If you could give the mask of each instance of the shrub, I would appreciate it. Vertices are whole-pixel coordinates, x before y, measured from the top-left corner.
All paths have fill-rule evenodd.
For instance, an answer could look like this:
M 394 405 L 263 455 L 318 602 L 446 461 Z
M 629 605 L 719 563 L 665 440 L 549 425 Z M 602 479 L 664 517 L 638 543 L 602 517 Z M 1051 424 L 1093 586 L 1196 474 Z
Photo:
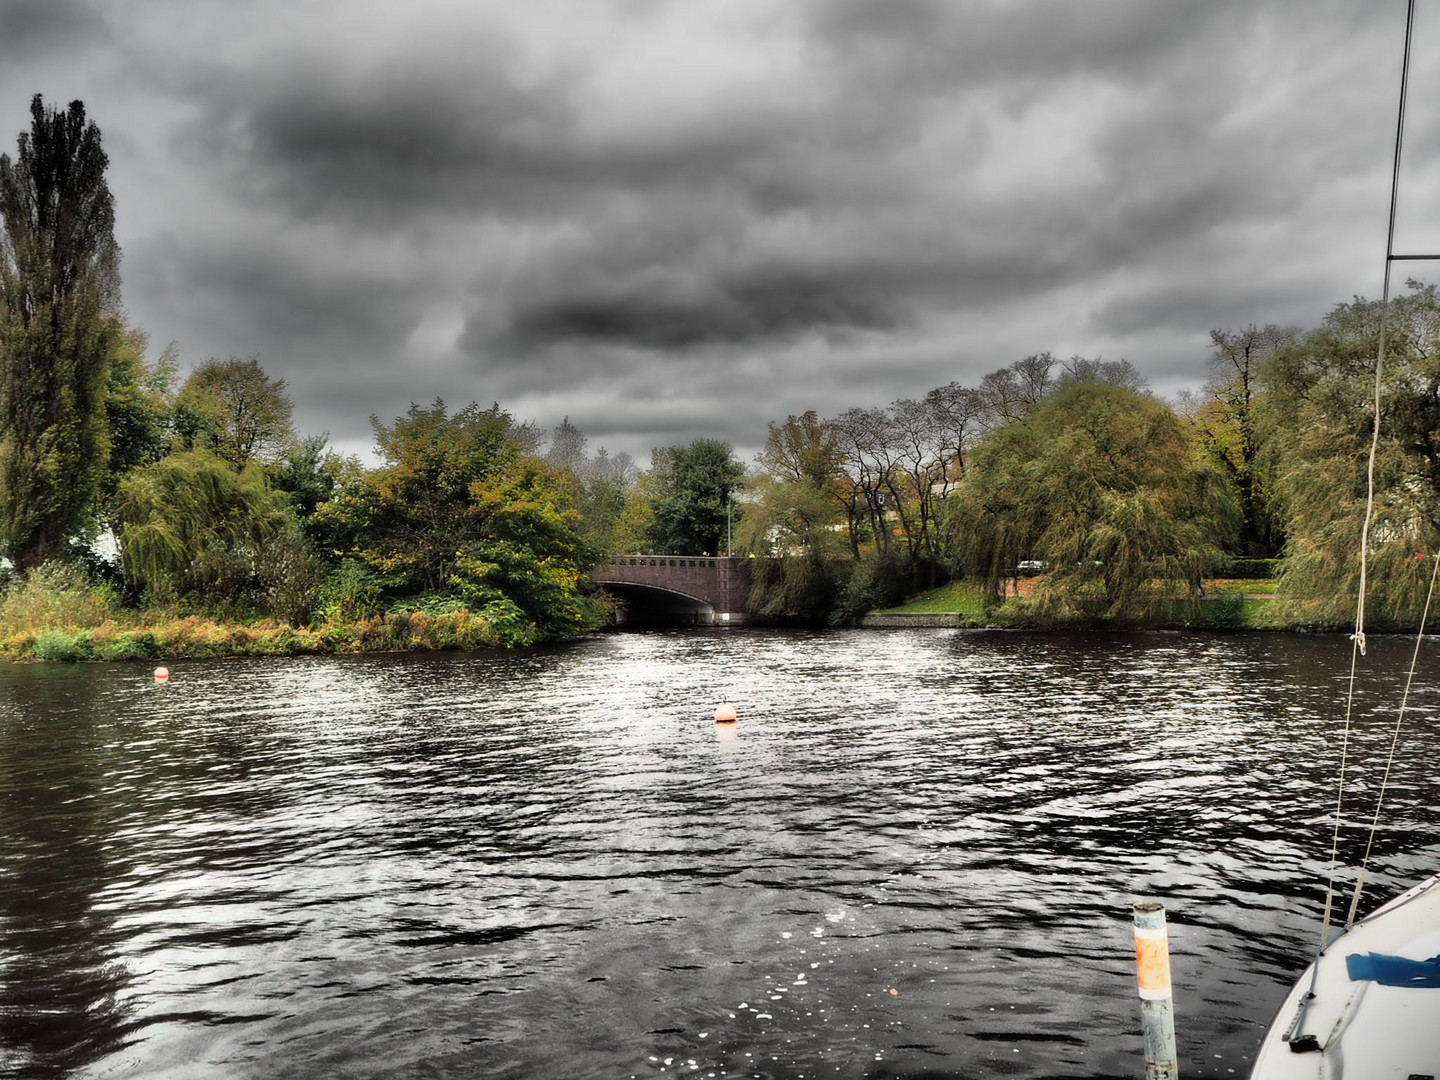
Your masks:
M 831 625 L 848 625 L 856 623 L 868 611 L 895 606 L 905 598 L 910 578 L 900 561 L 889 553 L 878 553 L 855 563 L 848 579 L 840 590 L 835 607 L 830 617 Z
M 35 656 L 42 661 L 51 662 L 75 662 L 91 658 L 88 631 L 51 628 L 41 632 L 36 636 L 33 648 Z
M 379 614 L 383 585 L 380 579 L 357 560 L 346 559 L 330 573 L 320 594 L 320 608 L 327 620 L 338 623 L 358 622 Z
M 1197 603 L 1193 607 L 1194 617 L 1190 625 L 1201 628 L 1212 629 L 1243 629 L 1246 625 L 1246 603 L 1244 595 L 1240 593 L 1221 594 Z
M 458 648 L 479 648 L 496 644 L 506 647 L 526 646 L 534 644 L 538 637 L 538 630 L 534 622 L 529 619 L 520 608 L 507 598 L 502 597 L 487 604 L 480 614 L 479 625 L 467 625 L 464 619 L 457 628 L 456 640 Z M 467 611 L 455 615 L 473 618 Z
M 127 631 L 113 637 L 107 636 L 101 639 L 97 633 L 91 633 L 91 644 L 96 656 L 101 659 L 119 661 L 151 659 L 159 657 L 159 650 L 154 633 L 147 631 Z
M 309 620 L 314 609 L 323 603 L 324 592 L 329 583 L 324 564 L 297 530 L 287 530 L 275 537 L 266 547 L 265 558 L 260 564 L 259 575 L 263 604 L 270 614 L 294 626 L 300 626 Z
M 55 626 L 94 627 L 106 621 L 117 609 L 116 597 L 110 587 L 92 585 L 80 568 L 72 564 L 51 561 L 13 582 L 0 598 L 0 628 L 12 634 L 22 630 L 37 630 Z

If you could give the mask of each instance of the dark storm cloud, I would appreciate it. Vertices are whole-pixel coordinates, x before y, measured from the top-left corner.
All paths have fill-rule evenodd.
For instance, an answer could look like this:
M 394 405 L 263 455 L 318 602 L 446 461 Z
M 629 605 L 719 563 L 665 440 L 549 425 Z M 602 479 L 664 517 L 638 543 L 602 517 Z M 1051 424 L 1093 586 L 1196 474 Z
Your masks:
M 502 38 L 479 32 L 423 58 L 400 53 L 352 66 L 293 51 L 216 83 L 192 85 L 201 110 L 176 143 L 177 151 L 222 161 L 235 184 L 262 198 L 278 199 L 304 217 L 358 218 L 373 226 L 414 214 L 569 214 L 582 212 L 609 193 L 727 184 L 753 170 L 751 199 L 764 206 L 798 200 L 793 183 L 753 163 L 796 133 L 772 118 L 729 114 L 721 107 L 705 126 L 667 133 L 662 141 L 624 130 L 599 133 L 587 126 L 581 87 L 558 75 L 535 76 L 516 70 L 513 48 Z
M 5 0 L 0 5 L 0 64 L 18 64 L 22 61 L 33 62 L 47 54 L 68 55 L 72 59 L 77 48 L 107 37 L 109 32 L 104 16 L 85 0 Z
M 213 155 L 231 175 L 232 182 L 260 200 L 278 199 L 299 216 L 362 220 L 371 225 L 404 222 L 409 214 L 514 209 L 545 199 L 546 190 L 564 183 L 551 147 L 555 131 L 567 125 L 563 99 L 517 88 L 484 61 L 462 72 L 433 67 L 410 76 L 402 70 L 365 72 L 353 77 L 296 59 L 270 63 L 251 76 L 234 76 L 204 100 L 204 109 L 186 134 L 194 139 L 189 154 Z
M 228 5 L 139 0 L 107 29 L 101 2 L 0 5 L 0 52 L 24 38 L 31 68 L 0 65 L 0 84 L 16 118 L 34 88 L 69 94 L 74 72 L 114 154 L 127 304 L 159 343 L 178 336 L 185 359 L 253 354 L 291 385 L 301 423 L 368 442 L 364 415 L 401 413 L 410 400 L 496 400 L 546 427 L 568 412 L 600 441 L 626 439 L 632 453 L 696 426 L 752 446 L 785 413 L 885 403 L 1046 350 L 1128 357 L 1163 390 L 1202 378 L 1211 326 L 1313 319 L 1355 290 L 1352 251 L 1383 194 L 1392 59 L 1398 59 L 1399 0 L 1363 6 L 1337 0 L 1173 4 L 1152 0 L 1042 0 L 1022 5 L 976 0 L 724 0 L 502 3 L 491 0 Z M 1434 122 L 1420 109 L 1414 126 L 1419 188 Z
M 609 290 L 574 298 L 556 297 L 539 310 L 518 312 L 510 328 L 510 340 L 522 347 L 578 340 L 662 350 L 684 350 L 704 345 L 736 344 L 783 337 L 803 330 L 886 329 L 897 325 L 892 303 L 867 295 L 846 295 L 829 283 L 812 280 L 793 280 L 781 282 L 746 282 L 729 287 L 721 283 L 707 296 L 665 296 L 663 290 Z
M 340 60 L 305 43 L 281 48 L 254 67 L 193 84 L 201 108 L 186 133 L 191 158 L 208 157 L 255 205 L 281 205 L 298 217 L 378 229 L 413 227 L 417 218 L 569 221 L 579 237 L 558 257 L 524 250 L 467 321 L 460 349 L 488 360 L 574 341 L 678 352 L 915 327 L 938 305 L 951 310 L 988 305 L 1005 289 L 1043 288 L 1080 273 L 1098 274 L 1189 237 L 1264 201 L 1238 170 L 1195 168 L 1194 142 L 1226 107 L 1225 50 L 1259 18 L 1241 5 L 1045 4 L 1025 9 L 905 0 L 896 4 L 830 3 L 807 6 L 811 76 L 798 103 L 717 99 L 698 124 L 664 126 L 668 103 L 663 93 L 627 123 L 606 124 L 587 97 L 587 62 L 547 71 L 525 66 L 506 32 L 464 26 L 415 56 L 414 41 Z M 1152 100 L 1138 118 L 1099 118 L 1085 177 L 1058 175 L 1067 165 L 1036 158 L 1033 170 L 1049 191 L 977 193 L 972 172 L 1003 151 L 1003 125 L 1055 90 L 1057 79 L 1110 83 Z M 947 109 L 974 115 L 953 150 L 938 158 L 924 141 Z M 770 237 L 789 215 L 820 224 L 777 262 Z

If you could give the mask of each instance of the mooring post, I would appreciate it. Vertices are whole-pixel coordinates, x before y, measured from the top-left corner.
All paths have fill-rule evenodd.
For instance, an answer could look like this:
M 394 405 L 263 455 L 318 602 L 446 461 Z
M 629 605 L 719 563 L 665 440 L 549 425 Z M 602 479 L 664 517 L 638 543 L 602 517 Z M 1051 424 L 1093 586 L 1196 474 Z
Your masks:
M 1138 984 L 1141 1006 L 1147 1080 L 1175 1080 L 1178 1076 L 1166 918 L 1163 905 L 1151 900 L 1133 904 Z

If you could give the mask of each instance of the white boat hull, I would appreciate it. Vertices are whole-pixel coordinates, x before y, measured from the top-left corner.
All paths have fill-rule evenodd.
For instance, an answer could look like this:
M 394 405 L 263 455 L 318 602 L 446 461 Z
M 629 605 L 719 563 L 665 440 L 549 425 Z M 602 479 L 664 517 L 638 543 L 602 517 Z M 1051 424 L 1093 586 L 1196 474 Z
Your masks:
M 1346 968 L 1347 955 L 1375 953 L 1423 961 L 1440 955 L 1440 879 L 1437 875 L 1397 897 L 1335 939 L 1300 978 L 1281 1007 L 1259 1051 L 1250 1075 L 1252 1080 L 1405 1080 L 1415 1077 L 1440 1078 L 1440 987 L 1386 986 L 1368 980 L 1352 981 Z M 1299 1053 L 1294 1047 L 1313 1047 Z

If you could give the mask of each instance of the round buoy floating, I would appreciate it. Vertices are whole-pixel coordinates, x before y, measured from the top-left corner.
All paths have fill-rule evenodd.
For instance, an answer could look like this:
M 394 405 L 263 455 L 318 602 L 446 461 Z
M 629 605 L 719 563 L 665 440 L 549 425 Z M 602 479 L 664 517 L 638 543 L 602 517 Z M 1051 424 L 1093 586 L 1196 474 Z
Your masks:
M 163 666 L 155 668 L 154 677 L 157 681 L 163 681 L 168 680 L 169 676 L 168 668 Z
M 716 724 L 732 723 L 736 722 L 738 718 L 734 706 L 728 703 L 725 703 L 718 706 L 715 711 L 715 720 Z

